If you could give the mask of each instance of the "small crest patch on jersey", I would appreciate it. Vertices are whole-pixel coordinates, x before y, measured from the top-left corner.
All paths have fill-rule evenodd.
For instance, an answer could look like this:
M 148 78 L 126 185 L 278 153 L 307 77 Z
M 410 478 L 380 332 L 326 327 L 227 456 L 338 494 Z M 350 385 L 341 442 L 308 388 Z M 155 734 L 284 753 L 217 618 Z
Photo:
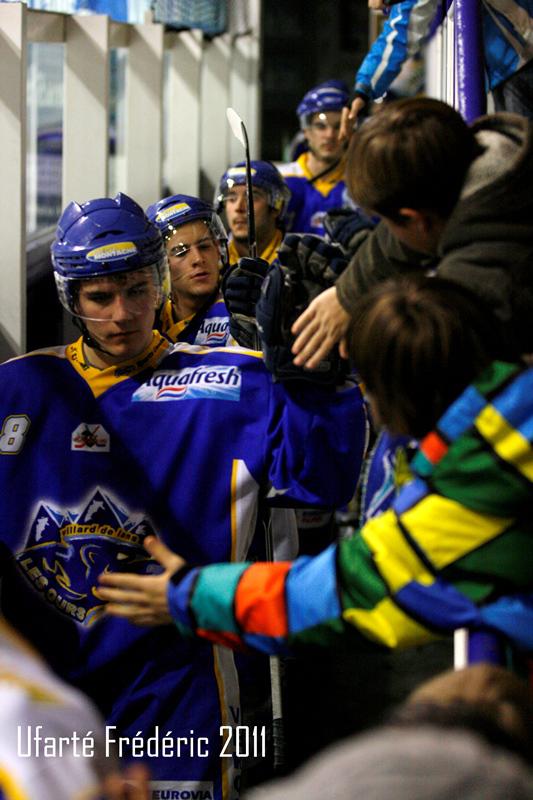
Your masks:
M 120 242 L 101 246 L 90 251 L 86 256 L 87 260 L 96 262 L 105 261 L 111 261 L 126 258 L 137 253 L 138 251 L 136 245 L 130 241 L 123 241 L 125 242 Z
M 106 452 L 110 452 L 110 438 L 105 428 L 99 424 L 94 424 L 82 423 L 72 432 L 71 443 L 71 450 L 77 451 Z
M 231 401 L 240 401 L 242 377 L 240 369 L 235 366 L 208 366 L 204 367 L 198 366 L 178 370 L 156 371 L 147 382 L 140 386 L 132 396 L 133 401 L 142 401 L 146 402 L 203 399 L 211 399 Z
M 317 211 L 311 216 L 310 225 L 313 228 L 318 228 L 322 227 L 326 211 Z

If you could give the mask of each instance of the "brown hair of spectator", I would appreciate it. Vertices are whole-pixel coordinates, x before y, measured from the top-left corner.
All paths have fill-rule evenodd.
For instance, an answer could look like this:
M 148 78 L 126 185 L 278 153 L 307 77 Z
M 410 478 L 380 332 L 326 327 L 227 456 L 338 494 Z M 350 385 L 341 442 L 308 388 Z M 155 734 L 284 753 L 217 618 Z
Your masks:
M 352 313 L 352 321 L 347 336 L 349 354 L 364 383 L 380 422 L 392 432 L 420 437 L 429 432 L 446 409 L 499 353 L 499 326 L 495 319 L 485 308 L 482 301 L 465 288 L 447 280 L 413 273 L 407 276 L 378 284 L 358 301 Z
M 379 214 L 397 222 L 403 221 L 398 209 L 409 208 L 435 212 L 444 218 L 449 217 L 458 199 L 469 165 L 484 150 L 477 142 L 473 133 L 458 112 L 444 102 L 428 98 L 408 98 L 387 104 L 365 122 L 352 136 L 347 154 L 346 179 L 349 190 L 356 202 L 365 209 Z
M 526 681 L 500 666 L 484 663 L 478 663 L 459 670 L 451 670 L 426 681 L 411 694 L 406 702 L 393 713 L 391 722 L 398 724 L 418 726 L 427 723 L 432 723 L 440 727 L 462 727 L 477 733 L 491 743 L 508 749 L 524 758 L 529 764 L 533 764 L 533 695 Z

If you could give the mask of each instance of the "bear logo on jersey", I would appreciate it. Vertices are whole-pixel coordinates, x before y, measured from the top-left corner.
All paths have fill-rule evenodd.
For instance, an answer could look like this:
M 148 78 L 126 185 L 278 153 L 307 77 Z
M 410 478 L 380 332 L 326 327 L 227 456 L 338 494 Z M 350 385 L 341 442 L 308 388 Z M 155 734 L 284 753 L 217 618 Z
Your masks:
M 156 532 L 149 520 L 140 515 L 131 515 L 106 493 L 97 488 L 76 510 L 68 509 L 59 510 L 46 503 L 39 503 L 32 514 L 29 532 L 24 549 L 15 556 L 25 576 L 47 601 L 63 614 L 85 625 L 92 625 L 102 613 L 104 604 L 94 592 L 98 575 L 106 571 L 133 571 L 143 574 L 161 570 L 143 548 L 144 538 Z

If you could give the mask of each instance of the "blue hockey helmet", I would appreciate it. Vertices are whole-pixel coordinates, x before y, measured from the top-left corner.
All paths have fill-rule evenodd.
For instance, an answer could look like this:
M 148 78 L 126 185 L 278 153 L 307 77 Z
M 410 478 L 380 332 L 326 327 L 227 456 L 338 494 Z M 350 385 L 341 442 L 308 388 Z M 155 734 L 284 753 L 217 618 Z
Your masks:
M 162 199 L 148 207 L 146 213 L 151 222 L 157 226 L 165 240 L 173 236 L 179 228 L 191 222 L 202 221 L 206 224 L 212 237 L 219 242 L 219 248 L 223 265 L 228 264 L 227 243 L 228 236 L 223 223 L 211 204 L 198 198 L 184 194 L 177 194 Z
M 296 112 L 299 119 L 301 128 L 305 128 L 310 124 L 312 116 L 317 113 L 332 111 L 341 111 L 342 108 L 349 105 L 349 88 L 343 80 L 332 79 L 318 85 L 307 92 L 302 99 L 297 107 Z
M 143 268 L 152 268 L 154 285 L 156 289 L 156 302 L 160 303 L 169 286 L 168 267 L 163 241 L 158 228 L 150 222 L 139 205 L 127 195 L 120 193 L 114 198 L 99 198 L 80 204 L 72 202 L 66 207 L 59 220 L 54 241 L 50 247 L 57 290 L 62 305 L 75 316 L 80 316 L 76 305 L 80 280 L 99 278 L 137 270 Z
M 264 191 L 267 197 L 269 206 L 279 212 L 276 222 L 282 224 L 286 213 L 291 194 L 289 189 L 278 169 L 269 161 L 254 160 L 250 162 L 252 185 Z M 235 185 L 246 185 L 246 163 L 242 161 L 226 170 L 222 176 L 215 193 L 214 204 L 217 213 L 222 210 L 227 195 Z

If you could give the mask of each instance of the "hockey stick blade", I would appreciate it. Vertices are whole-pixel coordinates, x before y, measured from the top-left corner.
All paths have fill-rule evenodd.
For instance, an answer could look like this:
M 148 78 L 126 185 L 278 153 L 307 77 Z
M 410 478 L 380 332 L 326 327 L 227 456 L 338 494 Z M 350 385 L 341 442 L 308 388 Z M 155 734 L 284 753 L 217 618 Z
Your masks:
M 253 201 L 253 195 L 251 175 L 251 169 L 248 138 L 246 128 L 243 121 L 233 108 L 229 107 L 226 110 L 226 115 L 233 134 L 245 149 L 246 177 L 247 210 L 248 222 L 248 242 L 249 256 L 254 259 L 257 255 L 257 250 L 255 230 L 255 219 Z

